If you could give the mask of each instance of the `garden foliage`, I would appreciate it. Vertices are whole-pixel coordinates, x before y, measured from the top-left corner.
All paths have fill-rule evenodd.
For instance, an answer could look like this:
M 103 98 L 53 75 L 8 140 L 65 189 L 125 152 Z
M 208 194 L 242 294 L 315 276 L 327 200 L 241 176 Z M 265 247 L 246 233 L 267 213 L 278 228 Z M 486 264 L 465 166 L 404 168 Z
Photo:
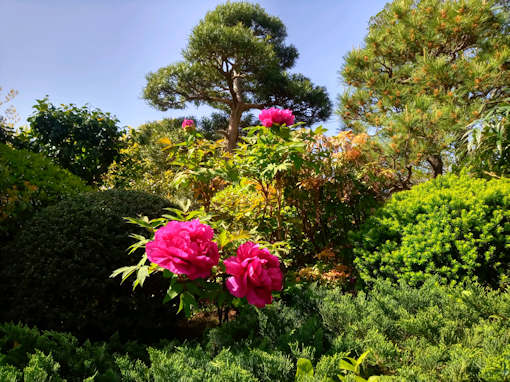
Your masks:
M 25 150 L 16 150 L 4 144 L 0 144 L 0 241 L 5 242 L 14 234 L 21 229 L 22 225 L 38 210 L 49 205 L 56 203 L 66 196 L 90 190 L 80 178 L 53 164 L 50 160 L 42 155 Z
M 30 150 L 43 153 L 50 158 L 57 164 L 83 179 L 89 184 L 98 183 L 110 164 L 118 157 L 119 151 L 122 146 L 120 139 L 122 132 L 118 125 L 119 121 L 113 116 L 98 109 L 93 109 L 88 106 L 78 107 L 73 104 L 57 106 L 50 103 L 47 97 L 37 101 L 33 115 L 28 118 L 31 128 L 23 130 L 22 134 L 18 136 Z
M 233 152 L 225 152 L 221 141 L 213 142 L 205 139 L 197 132 L 190 132 L 184 142 L 168 142 L 164 149 L 168 152 L 169 160 L 176 168 L 173 184 L 177 189 L 192 190 L 195 201 L 207 211 L 211 218 L 231 231 L 243 229 L 259 235 L 263 240 L 271 242 L 287 242 L 296 257 L 284 259 L 287 265 L 301 266 L 315 262 L 313 256 L 328 248 L 339 261 L 351 261 L 347 240 L 347 232 L 361 223 L 384 196 L 394 180 L 394 174 L 377 161 L 368 136 L 344 132 L 335 137 L 326 137 L 322 129 L 302 129 L 276 124 L 272 127 L 259 126 L 245 129 L 246 135 Z
M 225 279 L 222 263 L 217 256 L 199 255 L 188 242 L 188 235 L 180 237 L 194 223 L 185 221 L 200 218 L 204 230 L 215 229 L 214 245 L 220 248 L 222 262 L 234 249 L 233 243 L 241 244 L 242 239 L 277 249 L 284 266 L 293 271 L 310 264 L 312 269 L 301 270 L 299 275 L 308 280 L 319 273 L 318 279 L 331 283 L 346 283 L 354 280 L 349 268 L 351 251 L 347 241 L 347 232 L 361 223 L 371 207 L 377 205 L 378 198 L 384 193 L 383 184 L 391 182 L 392 174 L 386 172 L 369 153 L 368 136 L 342 133 L 335 137 L 325 137 L 321 128 L 291 130 L 294 117 L 290 111 L 274 108 L 262 112 L 260 116 L 263 126 L 248 128 L 242 144 L 232 152 L 224 151 L 222 142 L 206 140 L 195 128 L 191 120 L 184 120 L 182 129 L 187 132 L 182 143 L 163 138 L 170 163 L 176 167 L 173 183 L 177 190 L 184 188 L 192 192 L 201 209 L 188 211 L 189 203 L 184 211 L 176 209 L 158 219 L 146 221 L 131 219 L 136 224 L 148 228 L 150 237 L 141 236 L 136 246 L 147 248 L 147 252 L 137 265 L 119 268 L 111 276 L 121 275 L 122 280 L 136 274 L 134 285 L 142 284 L 147 276 L 154 272 L 169 270 L 170 284 L 166 301 L 179 297 L 179 311 L 183 308 L 187 316 L 199 305 L 198 301 L 205 300 L 218 307 L 220 319 L 222 306 L 229 306 L 232 297 L 225 298 L 225 288 L 220 287 Z M 260 307 L 271 302 L 271 290 L 280 290 L 281 276 L 277 282 L 259 276 L 269 271 L 266 264 L 260 269 L 253 262 L 256 271 L 250 270 L 251 278 L 257 287 L 242 287 L 243 292 L 239 292 L 237 286 L 227 288 L 236 297 L 248 297 L 248 302 Z M 252 223 L 242 228 L 241 223 L 247 219 L 243 212 L 252 217 Z M 200 234 L 194 230 L 188 234 L 191 241 L 198 239 Z M 209 246 L 202 243 L 196 247 L 204 250 Z M 226 198 L 228 202 L 223 207 L 219 201 Z
M 83 338 L 107 338 L 117 331 L 124 337 L 146 339 L 166 333 L 174 324 L 175 312 L 161 304 L 166 291 L 161 279 L 154 278 L 147 282 L 143 290 L 132 291 L 130 287 L 108 278 L 111 272 L 121 266 L 138 262 L 137 257 L 128 254 L 127 249 L 133 241 L 129 233 L 142 233 L 125 222 L 124 217 L 141 215 L 152 217 L 162 215 L 163 208 L 171 206 L 169 202 L 159 197 L 135 191 L 113 191 L 85 193 L 64 200 L 37 213 L 1 252 L 1 278 L 2 288 L 0 317 L 2 321 L 13 320 L 47 329 L 69 331 Z
M 306 358 L 314 365 L 314 376 L 304 380 L 319 381 L 329 378 L 336 382 L 337 375 L 354 378 L 355 373 L 364 378 L 377 375 L 384 381 L 505 381 L 509 379 L 510 357 L 510 293 L 506 291 L 488 291 L 476 285 L 450 287 L 438 285 L 435 280 L 429 280 L 419 288 L 403 285 L 395 286 L 387 282 L 377 282 L 371 291 L 354 296 L 344 293 L 339 289 L 328 290 L 314 287 L 297 287 L 283 294 L 282 300 L 263 309 L 246 307 L 237 319 L 207 333 L 200 343 L 162 343 L 145 348 L 134 343 L 120 344 L 117 339 L 104 343 L 80 343 L 72 335 L 37 330 L 10 324 L 0 325 L 0 375 L 15 381 L 36 373 L 51 375 L 71 381 L 81 381 L 88 377 L 92 381 L 116 380 L 131 381 L 294 381 L 299 359 Z M 345 357 L 351 357 L 354 365 L 361 364 L 350 373 Z
M 159 121 L 151 122 L 142 125 L 135 129 L 131 129 L 122 136 L 123 146 L 117 159 L 110 166 L 107 173 L 103 177 L 103 183 L 105 187 L 127 189 L 152 193 L 167 198 L 175 197 L 175 188 L 171 187 L 175 168 L 168 160 L 168 153 L 163 150 L 164 144 L 160 140 L 164 138 L 172 142 L 181 142 L 185 133 L 181 127 L 182 119 L 164 119 Z
M 465 173 L 459 176 L 450 174 L 419 185 L 410 190 L 395 194 L 374 216 L 370 217 L 360 230 L 353 235 L 355 246 L 355 264 L 363 280 L 370 283 L 377 278 L 386 278 L 395 281 L 404 280 L 413 285 L 419 285 L 426 279 L 438 275 L 443 282 L 478 281 L 487 285 L 496 286 L 507 279 L 510 262 L 510 181 L 504 178 L 488 180 L 473 178 Z

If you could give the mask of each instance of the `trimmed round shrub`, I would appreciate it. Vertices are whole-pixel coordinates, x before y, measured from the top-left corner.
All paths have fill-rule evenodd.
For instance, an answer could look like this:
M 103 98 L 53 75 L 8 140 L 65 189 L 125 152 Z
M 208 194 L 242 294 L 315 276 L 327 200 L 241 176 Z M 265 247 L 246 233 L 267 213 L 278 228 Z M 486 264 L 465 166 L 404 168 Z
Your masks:
M 62 200 L 66 196 L 91 190 L 80 178 L 57 166 L 48 158 L 43 155 L 24 150 L 14 149 L 4 144 L 0 144 L 0 240 L 4 241 L 10 238 L 16 230 L 20 229 L 22 223 L 27 219 L 37 210 Z
M 464 174 L 443 176 L 414 187 L 410 190 L 395 194 L 375 215 L 369 218 L 359 231 L 353 235 L 355 246 L 355 264 L 363 280 L 370 283 L 377 278 L 383 278 L 395 281 L 403 279 L 412 285 L 417 285 L 433 275 L 438 275 L 442 282 L 455 282 L 468 280 L 481 282 L 496 287 L 508 271 L 510 264 L 510 179 L 483 180 Z
M 102 192 L 84 193 L 39 211 L 4 249 L 1 256 L 0 283 L 5 283 L 2 289 L 0 321 L 18 321 L 41 328 L 69 332 L 83 338 L 104 339 L 118 331 L 123 339 L 132 338 L 152 340 L 158 338 L 173 327 L 176 314 L 162 303 L 168 285 L 162 277 L 153 276 L 146 281 L 143 287 L 133 291 L 130 283 L 120 284 L 120 278 L 109 278 L 112 271 L 123 266 L 136 264 L 140 258 L 140 253 L 128 254 L 128 248 L 134 241 L 129 234 L 145 234 L 140 228 L 125 221 L 123 217 L 147 216 L 154 219 L 164 213 L 163 208 L 171 206 L 168 201 L 157 196 L 135 191 L 112 190 Z

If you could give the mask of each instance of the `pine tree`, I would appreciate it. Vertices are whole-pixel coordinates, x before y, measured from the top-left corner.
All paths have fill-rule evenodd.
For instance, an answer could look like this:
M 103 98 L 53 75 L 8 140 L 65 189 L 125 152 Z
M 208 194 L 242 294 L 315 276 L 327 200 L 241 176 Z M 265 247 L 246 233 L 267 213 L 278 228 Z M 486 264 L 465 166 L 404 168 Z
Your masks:
M 494 0 L 396 0 L 389 4 L 370 21 L 368 34 L 363 47 L 351 51 L 346 57 L 341 73 L 348 88 L 340 97 L 339 112 L 347 128 L 377 135 L 386 147 L 389 156 L 410 171 L 418 167 L 431 169 L 434 176 L 443 174 L 446 160 L 455 160 L 455 150 L 470 123 L 480 117 L 486 107 L 499 102 L 508 96 L 510 80 L 510 37 L 508 33 L 508 12 Z
M 278 106 L 292 109 L 298 120 L 309 124 L 327 119 L 331 111 L 331 103 L 324 87 L 316 86 L 307 78 L 302 75 L 288 72 L 294 65 L 298 54 L 294 46 L 285 44 L 286 28 L 279 18 L 267 14 L 260 6 L 244 2 L 228 2 L 207 13 L 192 32 L 187 46 L 183 52 L 183 61 L 161 68 L 154 73 L 148 73 L 144 96 L 150 104 L 161 110 L 184 108 L 187 103 L 207 104 L 228 114 L 229 118 L 228 128 L 226 132 L 228 144 L 227 149 L 231 150 L 235 147 L 239 134 L 239 128 L 243 115 L 250 110 Z

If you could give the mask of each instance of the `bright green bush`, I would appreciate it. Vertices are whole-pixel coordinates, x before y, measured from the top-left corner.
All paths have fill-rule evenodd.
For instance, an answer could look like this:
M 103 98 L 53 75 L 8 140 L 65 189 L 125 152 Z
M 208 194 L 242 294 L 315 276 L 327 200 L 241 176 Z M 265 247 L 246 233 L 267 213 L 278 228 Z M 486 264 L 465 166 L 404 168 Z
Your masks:
M 119 158 L 111 164 L 107 172 L 103 177 L 104 185 L 109 188 L 122 188 L 153 193 L 168 198 L 176 195 L 171 183 L 174 175 L 175 166 L 169 163 L 167 152 L 163 150 L 164 145 L 160 141 L 163 137 L 173 141 L 182 141 L 184 133 L 181 124 L 183 119 L 163 119 L 163 120 L 146 123 L 135 129 L 130 129 L 122 138 L 124 147 L 120 151 Z
M 22 372 L 14 367 L 10 365 L 1 365 L 0 363 L 0 379 L 1 381 L 10 382 L 15 382 L 19 380 L 21 380 L 22 374 Z
M 495 286 L 504 277 L 510 266 L 510 180 L 505 178 L 489 180 L 472 178 L 467 175 L 457 176 L 452 174 L 440 177 L 415 187 L 409 191 L 397 193 L 353 235 L 355 245 L 356 265 L 364 282 L 371 282 L 377 278 L 406 281 L 413 285 L 421 284 L 433 275 L 438 275 L 442 281 L 453 282 L 468 280 L 481 282 Z
M 175 319 L 175 313 L 161 303 L 167 287 L 161 278 L 154 277 L 148 280 L 144 288 L 133 291 L 129 284 L 119 285 L 118 280 L 108 278 L 112 271 L 120 266 L 136 264 L 139 260 L 138 252 L 130 256 L 126 249 L 135 241 L 128 235 L 141 232 L 125 221 L 123 217 L 143 215 L 153 218 L 161 215 L 171 203 L 159 197 L 140 192 L 114 190 L 81 194 L 44 209 L 35 215 L 24 228 L 1 253 L 0 281 L 2 289 L 0 318 L 4 321 L 19 321 L 45 329 L 68 331 L 80 337 L 100 339 L 107 338 L 117 331 L 124 337 L 143 339 L 168 335 Z
M 42 155 L 25 150 L 16 150 L 4 144 L 0 144 L 0 241 L 6 241 L 15 232 L 20 229 L 23 222 L 39 209 L 57 202 L 67 195 L 71 195 L 90 190 L 80 178 L 57 166 L 49 159 Z
M 73 335 L 51 331 L 42 331 L 24 326 L 11 324 L 0 324 L 0 381 L 9 380 L 6 376 L 12 375 L 12 381 L 19 381 L 22 374 L 31 381 L 45 381 L 44 375 L 53 376 L 57 380 L 63 378 L 69 381 L 82 381 L 95 375 L 94 381 L 120 381 L 118 368 L 116 364 L 115 353 L 122 352 L 126 357 L 135 356 L 141 357 L 144 361 L 148 360 L 145 347 L 132 343 L 121 343 L 114 339 L 106 343 L 92 343 L 88 341 L 80 343 Z
M 59 363 L 54 361 L 51 354 L 47 355 L 37 350 L 34 354 L 30 355 L 29 364 L 25 368 L 23 372 L 25 382 L 65 382 L 59 375 L 59 371 L 60 367 Z

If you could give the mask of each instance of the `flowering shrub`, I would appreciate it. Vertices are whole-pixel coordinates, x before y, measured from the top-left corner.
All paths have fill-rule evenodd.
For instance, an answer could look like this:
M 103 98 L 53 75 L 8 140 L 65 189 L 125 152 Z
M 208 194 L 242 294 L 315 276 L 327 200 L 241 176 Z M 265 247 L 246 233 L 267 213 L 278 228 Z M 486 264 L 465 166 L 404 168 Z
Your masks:
M 263 110 L 259 115 L 259 119 L 265 127 L 271 127 L 275 124 L 280 125 L 284 124 L 289 126 L 294 124 L 295 118 L 291 110 L 287 109 L 279 109 L 275 107 Z
M 230 257 L 224 261 L 226 273 L 233 275 L 226 282 L 227 287 L 231 294 L 237 297 L 246 297 L 248 302 L 253 305 L 260 308 L 272 302 L 272 297 L 271 293 L 273 290 L 278 291 L 282 289 L 282 274 L 279 261 L 277 257 L 270 254 L 268 250 L 260 247 L 256 244 L 252 242 L 246 242 L 238 248 L 236 257 Z
M 199 219 L 215 226 L 203 209 L 188 212 L 189 204 L 180 210 L 175 208 L 167 209 L 173 214 L 152 220 L 128 218 L 130 222 L 146 228 L 154 234 L 153 239 L 149 240 L 140 235 L 132 235 L 140 241 L 131 246 L 131 252 L 145 246 L 146 252 L 137 265 L 119 268 L 112 273 L 111 277 L 121 275 L 123 281 L 136 272 L 136 278 L 132 286 L 143 285 L 146 278 L 154 272 L 163 272 L 163 276 L 171 280 L 164 302 L 168 302 L 179 296 L 179 313 L 182 309 L 188 318 L 191 314 L 192 308 L 196 308 L 201 304 L 216 305 L 220 322 L 226 318 L 234 297 L 242 298 L 246 296 L 248 303 L 261 308 L 272 302 L 271 292 L 282 289 L 283 276 L 278 257 L 271 255 L 270 251 L 250 241 L 239 246 L 237 250 L 237 257 L 231 257 L 222 263 L 221 258 L 225 258 L 240 243 L 251 237 L 247 232 L 229 232 L 217 227 L 219 232 L 213 242 L 214 230 L 209 224 L 201 223 Z M 270 247 L 272 251 L 278 251 L 278 244 L 263 243 Z M 234 276 L 227 280 L 228 274 Z
M 113 274 L 122 274 L 123 279 L 137 271 L 136 285 L 143 283 L 144 278 L 153 272 L 165 269 L 171 283 L 167 300 L 180 296 L 180 306 L 188 315 L 191 307 L 203 302 L 216 305 L 219 309 L 236 301 L 231 297 L 246 298 L 250 304 L 261 307 L 272 302 L 271 291 L 281 290 L 283 277 L 279 268 L 281 262 L 286 269 L 290 280 L 310 280 L 302 269 L 316 262 L 313 255 L 330 248 L 328 259 L 320 258 L 317 269 L 326 275 L 320 279 L 326 283 L 346 285 L 354 280 L 350 267 L 352 250 L 347 241 L 347 232 L 362 222 L 366 214 L 385 190 L 392 177 L 370 154 L 372 146 L 368 136 L 344 132 L 335 137 L 326 137 L 323 129 L 297 129 L 291 111 L 272 108 L 260 112 L 260 119 L 263 125 L 246 128 L 242 140 L 233 152 L 224 151 L 224 142 L 206 140 L 196 129 L 182 130 L 185 135 L 183 142 L 160 138 L 169 161 L 176 169 L 172 184 L 176 189 L 192 191 L 194 199 L 184 211 L 173 210 L 174 216 L 164 215 L 160 220 L 148 221 L 132 219 L 135 223 L 146 226 L 156 236 L 153 241 L 139 237 L 138 247 L 146 245 L 147 254 L 138 266 L 119 269 Z M 192 236 L 188 224 L 202 226 L 205 221 L 211 227 L 210 231 L 204 228 L 203 236 Z M 221 262 L 221 258 L 248 240 L 237 251 L 237 256 Z M 216 241 L 219 255 L 209 247 L 213 237 L 212 229 L 217 230 Z M 271 256 L 270 252 L 279 254 L 281 259 Z M 199 218 L 202 223 L 187 222 Z M 191 203 L 196 210 L 188 212 Z
M 167 224 L 156 231 L 154 240 L 146 244 L 146 250 L 148 259 L 153 263 L 167 269 L 176 274 L 184 274 L 191 280 L 198 278 L 205 278 L 210 275 L 212 267 L 218 264 L 219 258 L 218 245 L 212 241 L 214 233 L 211 227 L 205 224 L 201 224 L 198 219 L 186 222 L 172 221 Z
M 188 130 L 193 129 L 195 125 L 195 124 L 194 120 L 190 119 L 184 119 L 181 126 L 185 129 Z

